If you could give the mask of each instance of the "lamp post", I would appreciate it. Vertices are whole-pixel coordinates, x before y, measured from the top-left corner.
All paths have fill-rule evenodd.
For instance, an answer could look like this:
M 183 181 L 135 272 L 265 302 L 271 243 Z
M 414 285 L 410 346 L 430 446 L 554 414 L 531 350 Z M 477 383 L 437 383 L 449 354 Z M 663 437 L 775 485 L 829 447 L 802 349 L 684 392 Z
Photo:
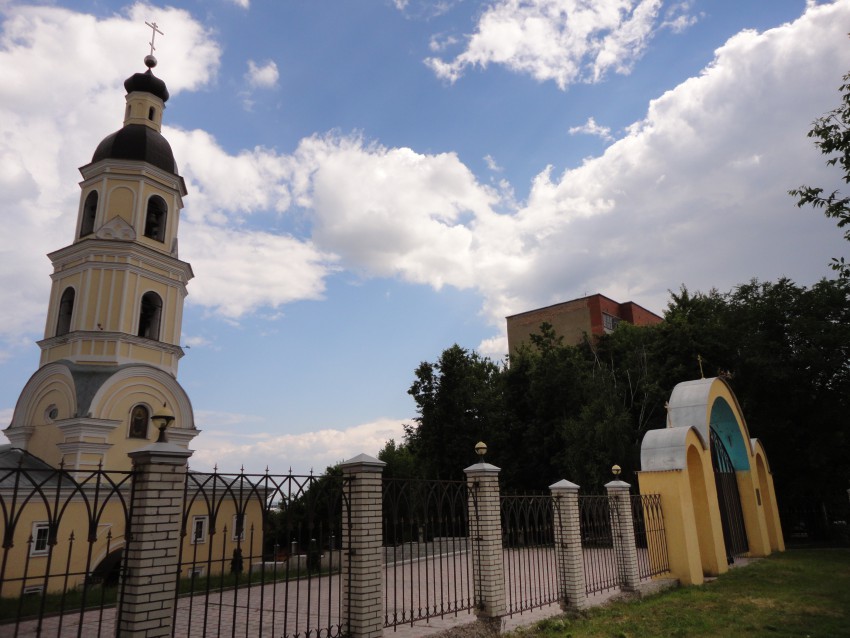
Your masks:
M 621 473 L 621 468 L 620 466 L 616 464 L 612 466 L 611 470 L 614 477 L 618 480 Z
M 166 428 L 174 421 L 175 417 L 173 413 L 164 402 L 162 406 L 152 418 L 154 425 L 158 427 L 159 433 L 156 443 L 163 443 L 167 442 L 166 432 Z

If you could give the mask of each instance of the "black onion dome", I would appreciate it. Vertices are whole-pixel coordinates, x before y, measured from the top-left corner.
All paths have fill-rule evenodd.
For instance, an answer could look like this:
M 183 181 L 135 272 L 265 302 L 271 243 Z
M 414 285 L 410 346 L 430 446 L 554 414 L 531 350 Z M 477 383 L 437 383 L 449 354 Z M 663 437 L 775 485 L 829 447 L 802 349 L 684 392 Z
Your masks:
M 144 161 L 173 174 L 178 175 L 177 168 L 173 153 L 169 143 L 161 134 L 150 127 L 140 124 L 129 124 L 108 136 L 100 142 L 92 157 L 92 163 L 107 159 L 116 159 Z
M 164 81 L 153 75 L 150 68 L 146 72 L 134 74 L 124 82 L 124 86 L 127 93 L 138 91 L 151 93 L 165 102 L 169 99 L 169 94 Z

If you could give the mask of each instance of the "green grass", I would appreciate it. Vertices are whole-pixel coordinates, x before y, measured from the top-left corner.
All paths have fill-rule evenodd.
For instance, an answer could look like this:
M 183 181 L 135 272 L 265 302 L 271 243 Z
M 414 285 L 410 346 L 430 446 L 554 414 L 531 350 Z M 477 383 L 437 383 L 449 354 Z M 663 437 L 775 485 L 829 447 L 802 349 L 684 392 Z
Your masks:
M 716 580 L 700 586 L 683 587 L 631 602 L 618 602 L 573 616 L 561 616 L 540 622 L 535 627 L 514 632 L 513 638 L 637 638 L 670 637 L 730 638 L 744 636 L 833 638 L 850 637 L 850 549 L 819 549 L 815 550 L 792 550 L 731 570 Z

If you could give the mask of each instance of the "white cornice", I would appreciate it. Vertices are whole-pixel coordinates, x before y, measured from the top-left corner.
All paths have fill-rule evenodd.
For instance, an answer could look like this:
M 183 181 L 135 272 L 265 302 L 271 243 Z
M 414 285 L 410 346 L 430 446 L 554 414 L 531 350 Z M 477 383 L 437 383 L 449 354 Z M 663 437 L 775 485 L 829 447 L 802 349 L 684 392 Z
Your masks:
M 85 256 L 122 257 L 126 259 L 133 257 L 138 258 L 142 264 L 183 275 L 182 281 L 187 282 L 194 277 L 191 265 L 165 252 L 161 252 L 137 242 L 91 238 L 87 238 L 47 254 L 53 264 L 55 269 L 64 263 Z M 87 262 L 79 268 L 90 268 L 93 263 L 101 267 L 111 267 L 134 268 L 129 264 L 115 264 L 115 262 Z

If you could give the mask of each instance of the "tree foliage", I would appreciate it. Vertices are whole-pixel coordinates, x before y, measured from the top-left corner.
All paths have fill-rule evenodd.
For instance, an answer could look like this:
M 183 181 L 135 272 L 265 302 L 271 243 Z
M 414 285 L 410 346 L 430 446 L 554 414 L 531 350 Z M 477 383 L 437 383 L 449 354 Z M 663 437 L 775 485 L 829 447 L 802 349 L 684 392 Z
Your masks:
M 850 72 L 843 77 L 843 83 L 839 88 L 841 95 L 841 105 L 814 121 L 812 129 L 807 133 L 808 137 L 813 138 L 816 146 L 822 154 L 828 157 L 827 165 L 840 167 L 844 183 L 850 183 Z M 817 209 L 822 209 L 825 215 L 836 220 L 839 228 L 846 228 L 850 222 L 850 196 L 842 195 L 837 189 L 828 193 L 822 188 L 803 185 L 788 192 L 798 198 L 797 207 L 810 205 Z M 842 258 L 833 258 L 831 266 L 844 279 L 850 278 L 850 264 Z M 850 241 L 850 227 L 844 232 L 844 238 Z
M 850 280 L 823 280 L 806 289 L 785 278 L 772 282 L 751 281 L 726 292 L 693 293 L 684 287 L 672 295 L 662 324 L 637 328 L 622 321 L 614 332 L 576 346 L 565 344 L 546 323 L 505 367 L 455 345 L 445 351 L 437 362 L 420 364 L 411 388 L 419 414 L 401 445 L 388 444 L 383 453 L 391 471 L 426 477 L 462 478 L 462 469 L 475 461 L 474 442 L 484 440 L 490 448 L 486 460 L 502 468 L 502 481 L 510 490 L 540 490 L 563 478 L 579 483 L 586 493 L 597 492 L 611 477 L 609 469 L 615 462 L 623 467 L 625 480 L 635 483 L 641 441 L 647 430 L 666 427 L 666 404 L 676 383 L 721 375 L 728 379 L 740 402 L 752 436 L 764 442 L 781 497 L 816 493 L 827 485 L 850 485 Z

